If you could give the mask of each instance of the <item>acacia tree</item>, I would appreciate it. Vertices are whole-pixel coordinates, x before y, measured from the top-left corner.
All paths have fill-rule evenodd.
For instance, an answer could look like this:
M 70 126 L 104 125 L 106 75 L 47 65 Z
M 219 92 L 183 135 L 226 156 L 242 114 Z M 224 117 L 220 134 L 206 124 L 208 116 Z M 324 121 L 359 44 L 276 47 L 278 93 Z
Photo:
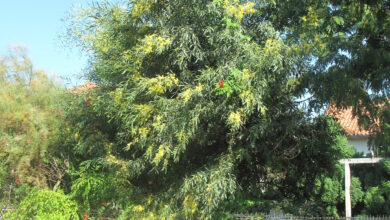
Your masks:
M 335 169 L 334 164 L 340 156 L 350 155 L 348 148 L 339 137 L 340 129 L 331 119 L 324 117 L 312 119 L 295 103 L 296 87 L 295 76 L 300 65 L 296 48 L 299 44 L 286 44 L 283 37 L 267 19 L 259 19 L 256 8 L 263 5 L 255 2 L 225 1 L 186 1 L 182 0 L 168 1 L 141 0 L 117 4 L 97 3 L 79 11 L 70 21 L 69 39 L 74 40 L 92 54 L 89 76 L 99 86 L 88 99 L 89 111 L 95 112 L 111 129 L 103 129 L 99 126 L 92 126 L 105 134 L 105 155 L 97 154 L 95 160 L 102 159 L 106 165 L 117 168 L 117 176 L 127 181 L 127 187 L 132 189 L 132 204 L 127 209 L 127 214 L 146 216 L 158 215 L 172 217 L 213 216 L 228 199 L 232 199 L 240 192 L 259 195 L 263 198 L 284 198 L 295 201 L 311 202 L 323 186 L 316 184 Z M 92 135 L 80 123 L 77 127 L 81 133 L 79 142 L 87 142 Z

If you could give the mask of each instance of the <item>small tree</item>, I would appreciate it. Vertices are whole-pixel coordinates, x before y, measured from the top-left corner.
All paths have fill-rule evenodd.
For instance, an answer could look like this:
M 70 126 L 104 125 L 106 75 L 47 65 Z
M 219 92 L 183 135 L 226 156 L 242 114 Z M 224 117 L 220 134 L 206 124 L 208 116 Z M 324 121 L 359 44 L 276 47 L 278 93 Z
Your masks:
M 31 60 L 27 56 L 23 48 L 16 47 L 10 50 L 10 53 L 0 58 L 0 155 L 2 162 L 2 166 L 6 166 L 8 175 L 12 175 L 12 181 L 17 177 L 22 178 L 24 182 L 30 183 L 42 187 L 47 186 L 46 177 L 46 166 L 48 162 L 46 155 L 50 147 L 57 139 L 59 131 L 59 123 L 61 120 L 62 112 L 59 104 L 63 93 L 66 90 L 57 85 L 45 72 L 38 70 L 32 68 Z
M 286 198 L 297 202 L 310 198 L 314 195 L 315 180 L 335 169 L 338 158 L 346 152 L 345 145 L 337 145 L 337 138 L 341 135 L 339 126 L 330 118 L 320 117 L 313 120 L 300 108 L 295 100 L 298 82 L 294 77 L 297 73 L 296 45 L 288 45 L 268 20 L 256 19 L 256 1 L 165 1 L 141 0 L 121 4 L 99 3 L 80 11 L 70 21 L 69 38 L 76 41 L 92 54 L 89 77 L 99 85 L 90 99 L 86 112 L 92 111 L 98 116 L 97 127 L 92 120 L 87 123 L 76 123 L 81 138 L 79 143 L 87 143 L 92 136 L 83 126 L 95 129 L 105 135 L 105 161 L 118 169 L 118 177 L 128 180 L 132 189 L 133 203 L 129 205 L 127 211 L 144 217 L 156 214 L 170 218 L 184 216 L 188 218 L 213 216 L 226 200 L 232 199 L 239 191 L 275 199 Z M 85 145 L 95 150 L 104 148 L 91 145 Z

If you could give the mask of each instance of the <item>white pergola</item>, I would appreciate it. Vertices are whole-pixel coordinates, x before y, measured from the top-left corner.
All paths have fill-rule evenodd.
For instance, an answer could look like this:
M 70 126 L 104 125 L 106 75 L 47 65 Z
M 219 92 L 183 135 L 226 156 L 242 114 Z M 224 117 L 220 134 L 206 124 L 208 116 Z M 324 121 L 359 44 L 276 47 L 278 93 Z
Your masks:
M 345 203 L 346 217 L 347 219 L 352 217 L 351 204 L 350 189 L 351 183 L 350 168 L 350 164 L 370 164 L 377 163 L 384 159 L 385 158 L 374 157 L 372 158 L 359 158 L 343 159 L 339 160 L 339 162 L 345 165 Z

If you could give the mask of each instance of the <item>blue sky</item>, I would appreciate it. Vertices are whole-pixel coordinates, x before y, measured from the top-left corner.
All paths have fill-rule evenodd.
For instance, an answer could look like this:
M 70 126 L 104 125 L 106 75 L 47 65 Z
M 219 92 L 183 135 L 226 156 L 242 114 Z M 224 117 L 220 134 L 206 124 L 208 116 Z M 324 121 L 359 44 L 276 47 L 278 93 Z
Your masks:
M 61 44 L 60 38 L 60 34 L 64 33 L 65 29 L 65 25 L 62 20 L 74 5 L 87 5 L 91 0 L 0 0 L 0 54 L 5 54 L 8 45 L 25 45 L 28 49 L 28 54 L 32 60 L 35 67 L 46 71 L 51 74 L 54 73 L 59 77 L 65 77 L 72 78 L 70 83 L 73 85 L 83 82 L 78 79 L 82 72 L 82 70 L 86 65 L 87 58 L 76 48 L 70 49 Z

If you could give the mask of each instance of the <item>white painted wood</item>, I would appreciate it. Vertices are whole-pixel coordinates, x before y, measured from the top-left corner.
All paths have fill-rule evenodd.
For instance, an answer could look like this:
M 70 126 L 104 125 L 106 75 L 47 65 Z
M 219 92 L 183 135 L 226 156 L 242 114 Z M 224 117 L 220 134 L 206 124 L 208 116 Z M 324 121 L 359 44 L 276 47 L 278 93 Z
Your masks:
M 351 183 L 350 171 L 350 167 L 348 162 L 347 162 L 343 164 L 345 164 L 345 202 L 346 218 L 351 218 L 352 216 L 351 209 L 351 205 L 350 188 Z
M 384 159 L 385 158 L 376 157 L 378 158 L 357 158 L 343 159 L 339 160 L 339 162 L 345 165 L 345 207 L 346 217 L 347 219 L 351 219 L 352 215 L 351 206 L 351 202 L 350 189 L 351 183 L 350 168 L 350 164 L 364 164 L 377 163 Z
M 377 163 L 384 159 L 385 158 L 375 157 L 373 158 L 358 158 L 342 159 L 338 161 L 341 163 L 358 164 L 376 163 Z

